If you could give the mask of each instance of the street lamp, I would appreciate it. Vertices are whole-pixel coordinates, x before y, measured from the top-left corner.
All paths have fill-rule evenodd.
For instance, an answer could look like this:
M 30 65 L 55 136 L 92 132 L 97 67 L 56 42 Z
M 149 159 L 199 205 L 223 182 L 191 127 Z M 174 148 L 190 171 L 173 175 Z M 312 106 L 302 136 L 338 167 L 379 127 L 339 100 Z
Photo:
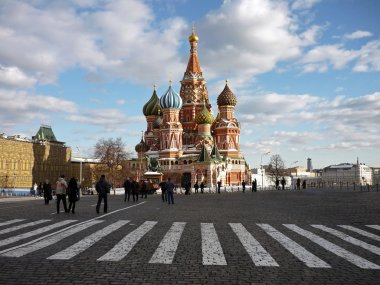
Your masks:
M 267 155 L 271 153 L 270 152 L 269 150 L 268 152 L 261 154 L 261 175 L 262 179 L 261 188 L 263 191 L 263 166 L 262 161 L 263 155 Z
M 76 147 L 79 153 L 80 159 L 80 179 L 79 177 L 80 181 L 80 187 L 79 185 L 80 189 L 82 185 L 82 160 L 81 153 L 79 147 Z M 80 192 L 79 190 L 79 196 L 80 194 L 81 190 Z

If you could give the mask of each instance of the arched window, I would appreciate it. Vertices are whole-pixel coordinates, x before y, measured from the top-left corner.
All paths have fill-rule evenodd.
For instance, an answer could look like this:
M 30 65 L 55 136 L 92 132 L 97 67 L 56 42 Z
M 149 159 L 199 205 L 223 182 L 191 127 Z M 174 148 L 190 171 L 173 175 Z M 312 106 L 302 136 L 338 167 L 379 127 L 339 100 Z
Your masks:
M 187 164 L 187 160 L 184 160 L 183 162 L 186 166 Z

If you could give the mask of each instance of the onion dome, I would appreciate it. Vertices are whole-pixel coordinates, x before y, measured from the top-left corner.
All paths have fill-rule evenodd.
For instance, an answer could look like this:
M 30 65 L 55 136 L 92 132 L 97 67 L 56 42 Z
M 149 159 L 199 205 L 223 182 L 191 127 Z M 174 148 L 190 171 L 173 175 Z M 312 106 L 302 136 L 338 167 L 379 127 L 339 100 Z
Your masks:
M 228 86 L 227 81 L 224 89 L 220 94 L 217 99 L 217 105 L 220 106 L 236 106 L 237 102 L 236 96 L 233 93 Z
M 153 129 L 159 129 L 163 122 L 163 119 L 161 115 L 160 114 L 160 110 L 158 110 L 158 115 L 154 122 L 153 123 Z
M 165 93 L 165 94 L 161 96 L 160 101 L 160 105 L 161 109 L 169 109 L 167 108 L 181 109 L 182 105 L 182 99 L 172 88 L 171 83 L 170 81 L 170 85 L 168 89 Z
M 142 137 L 140 143 L 139 143 L 135 146 L 135 150 L 137 153 L 141 153 L 145 152 L 149 150 L 149 146 L 143 141 L 143 138 Z
M 197 113 L 196 118 L 195 116 L 195 121 L 198 125 L 205 124 L 212 124 L 214 120 L 214 118 L 210 111 L 206 108 L 204 99 L 203 101 L 203 106 L 201 111 Z
M 156 85 L 154 85 L 154 90 L 153 94 L 149 100 L 144 106 L 143 109 L 143 113 L 145 116 L 158 115 L 158 112 L 160 107 L 159 103 L 159 99 L 156 92 Z
M 199 39 L 195 32 L 193 31 L 191 35 L 189 36 L 189 40 L 190 44 L 192 42 L 198 42 Z

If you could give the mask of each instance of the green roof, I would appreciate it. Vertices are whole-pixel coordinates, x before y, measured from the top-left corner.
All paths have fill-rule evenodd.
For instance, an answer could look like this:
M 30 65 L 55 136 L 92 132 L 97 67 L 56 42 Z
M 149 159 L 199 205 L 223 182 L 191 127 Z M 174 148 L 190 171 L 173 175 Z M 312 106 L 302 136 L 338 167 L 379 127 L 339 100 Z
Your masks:
M 203 144 L 201 152 L 197 160 L 197 162 L 206 163 L 210 163 L 211 161 L 210 155 L 209 154 L 205 146 L 205 144 Z
M 51 127 L 46 125 L 42 125 L 39 129 L 35 136 L 31 137 L 35 140 L 41 140 L 52 141 L 56 142 L 57 140 L 53 132 Z
M 221 156 L 217 147 L 216 143 L 215 142 L 212 150 L 211 155 L 211 156 L 214 160 L 221 161 L 222 161 L 222 156 Z

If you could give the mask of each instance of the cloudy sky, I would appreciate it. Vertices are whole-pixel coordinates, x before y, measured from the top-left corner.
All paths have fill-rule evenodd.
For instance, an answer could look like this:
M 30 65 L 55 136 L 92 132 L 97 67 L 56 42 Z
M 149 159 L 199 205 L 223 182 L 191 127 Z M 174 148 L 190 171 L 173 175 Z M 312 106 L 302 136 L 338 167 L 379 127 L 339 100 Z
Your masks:
M 41 124 L 51 125 L 57 138 L 85 154 L 90 156 L 98 139 L 122 137 L 131 151 L 139 141 L 141 133 L 146 127 L 142 106 L 151 96 L 154 82 L 158 83 L 158 95 L 167 89 L 170 78 L 174 81 L 174 87 L 178 92 L 189 54 L 188 38 L 193 22 L 200 39 L 198 49 L 201 66 L 208 84 L 210 99 L 216 114 L 216 98 L 223 89 L 225 78 L 238 98 L 236 115 L 242 124 L 241 148 L 252 167 L 259 167 L 262 153 L 280 154 L 287 166 L 296 164 L 306 166 L 306 158 L 311 157 L 315 168 L 346 162 L 356 162 L 356 158 L 370 166 L 380 167 L 380 56 L 380 1 L 374 0 L 227 0 L 223 1 L 183 0 L 125 0 L 121 1 L 87 0 L 46 1 L 42 0 L 0 0 L 0 132 L 10 135 L 19 134 L 30 137 L 35 134 Z M 269 156 L 263 156 L 263 164 L 269 160 Z

